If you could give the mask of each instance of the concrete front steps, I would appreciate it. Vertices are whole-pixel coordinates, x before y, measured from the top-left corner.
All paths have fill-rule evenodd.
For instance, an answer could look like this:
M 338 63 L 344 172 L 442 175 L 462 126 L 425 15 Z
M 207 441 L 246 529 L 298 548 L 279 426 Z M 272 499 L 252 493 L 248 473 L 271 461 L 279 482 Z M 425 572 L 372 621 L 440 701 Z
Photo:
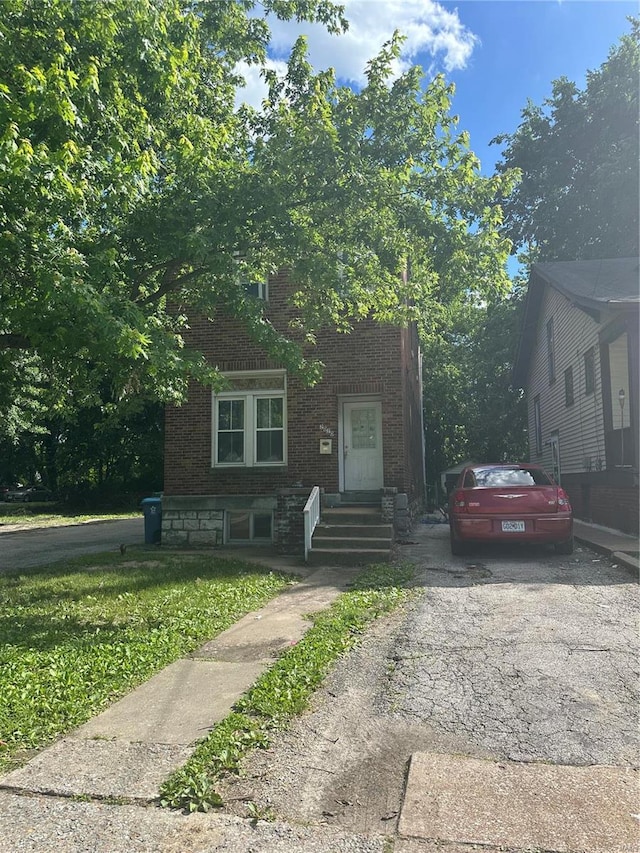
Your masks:
M 381 508 L 361 505 L 350 505 L 332 508 L 325 508 L 322 512 L 321 519 L 312 537 L 312 548 L 308 556 L 308 562 L 313 565 L 356 565 L 389 561 L 391 557 L 391 548 L 393 533 L 392 525 L 381 521 Z

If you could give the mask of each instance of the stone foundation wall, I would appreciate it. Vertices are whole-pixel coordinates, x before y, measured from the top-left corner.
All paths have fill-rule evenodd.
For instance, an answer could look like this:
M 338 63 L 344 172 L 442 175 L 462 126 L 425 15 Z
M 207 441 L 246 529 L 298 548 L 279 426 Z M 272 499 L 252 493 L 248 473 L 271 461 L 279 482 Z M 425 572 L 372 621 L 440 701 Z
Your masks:
M 164 496 L 162 504 L 162 544 L 187 547 L 215 547 L 224 545 L 225 511 L 237 510 L 258 511 L 273 511 L 273 542 L 278 552 L 284 554 L 304 554 L 304 507 L 309 497 L 310 489 L 304 488 L 281 489 L 275 496 Z M 414 520 L 422 505 L 416 501 L 410 503 L 406 493 L 398 493 L 397 488 L 386 488 L 382 490 L 381 503 L 382 522 L 393 525 L 395 537 L 406 535 L 411 528 Z
M 263 496 L 164 496 L 162 503 L 162 527 L 161 542 L 165 545 L 177 545 L 187 547 L 216 547 L 224 544 L 225 510 L 249 510 L 266 511 L 273 510 L 276 499 Z

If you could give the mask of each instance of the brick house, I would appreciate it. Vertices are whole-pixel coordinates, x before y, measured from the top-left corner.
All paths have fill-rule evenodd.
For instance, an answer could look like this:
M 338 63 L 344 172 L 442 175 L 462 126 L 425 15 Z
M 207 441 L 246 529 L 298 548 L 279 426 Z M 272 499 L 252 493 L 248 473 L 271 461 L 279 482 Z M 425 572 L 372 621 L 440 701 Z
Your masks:
M 630 533 L 638 533 L 638 491 L 639 318 L 640 296 L 639 259 L 634 258 L 534 263 L 528 285 L 521 338 L 513 372 L 514 384 L 526 390 L 528 405 L 530 459 L 544 465 L 568 491 L 576 517 Z
M 421 360 L 416 326 L 404 328 L 363 320 L 347 335 L 324 329 L 308 354 L 324 363 L 323 378 L 310 389 L 272 360 L 248 337 L 239 321 L 218 319 L 214 324 L 202 318 L 191 321 L 188 344 L 199 350 L 229 379 L 229 389 L 217 394 L 200 385 L 192 384 L 186 404 L 166 411 L 165 466 L 162 543 L 207 546 L 238 543 L 274 545 L 279 551 L 305 554 L 303 511 L 315 486 L 319 487 L 321 514 L 356 502 L 376 511 L 384 524 L 407 530 L 412 514 L 422 505 L 424 492 Z M 293 314 L 287 299 L 293 290 L 284 273 L 271 278 L 258 294 L 265 299 L 264 311 L 275 328 L 286 331 Z

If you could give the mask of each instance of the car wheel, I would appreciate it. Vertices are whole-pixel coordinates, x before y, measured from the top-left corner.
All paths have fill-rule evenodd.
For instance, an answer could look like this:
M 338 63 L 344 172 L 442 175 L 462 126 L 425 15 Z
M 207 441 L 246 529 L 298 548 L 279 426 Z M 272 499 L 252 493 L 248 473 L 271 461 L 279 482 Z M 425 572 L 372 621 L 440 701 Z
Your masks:
M 566 555 L 571 555 L 574 550 L 574 539 L 573 534 L 569 539 L 563 542 L 555 544 L 555 552 L 559 554 Z

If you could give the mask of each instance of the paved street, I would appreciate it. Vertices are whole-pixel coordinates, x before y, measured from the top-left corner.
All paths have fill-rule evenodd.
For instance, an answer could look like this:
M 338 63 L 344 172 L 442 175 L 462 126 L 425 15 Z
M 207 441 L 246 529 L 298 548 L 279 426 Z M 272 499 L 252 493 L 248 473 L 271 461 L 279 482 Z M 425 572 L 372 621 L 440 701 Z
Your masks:
M 51 528 L 43 528 L 14 532 L 3 532 L 0 527 L 0 572 L 9 570 L 26 568 L 50 563 L 88 553 L 93 553 L 118 549 L 121 544 L 144 544 L 144 521 L 141 514 L 140 518 L 96 522 L 71 526 Z

